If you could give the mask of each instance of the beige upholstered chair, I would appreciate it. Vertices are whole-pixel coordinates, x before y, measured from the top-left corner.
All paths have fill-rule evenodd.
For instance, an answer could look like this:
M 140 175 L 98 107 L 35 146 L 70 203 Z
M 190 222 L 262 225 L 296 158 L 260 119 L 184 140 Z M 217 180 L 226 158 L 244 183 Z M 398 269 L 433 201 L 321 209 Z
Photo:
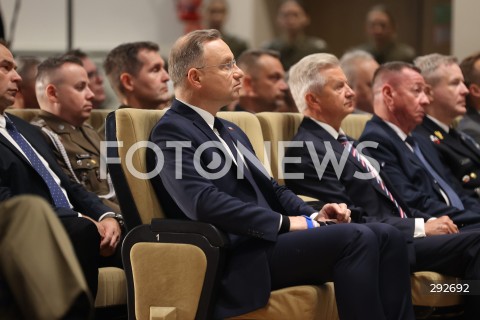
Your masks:
M 263 136 L 266 142 L 270 142 L 272 148 L 266 152 L 270 151 L 270 155 L 269 160 L 273 175 L 279 183 L 284 184 L 283 176 L 279 174 L 279 169 L 281 169 L 281 161 L 283 158 L 284 149 L 282 149 L 278 142 L 281 141 L 291 141 L 297 131 L 299 126 L 303 119 L 303 115 L 299 113 L 262 112 L 257 114 L 256 115 L 261 124 Z M 364 128 L 366 123 L 371 117 L 371 115 L 355 114 L 351 114 L 344 119 L 341 126 L 346 133 L 348 135 L 356 139 L 359 138 Z
M 283 153 L 279 152 L 277 146 L 277 141 L 289 141 L 294 137 L 303 118 L 303 115 L 296 113 L 286 113 L 265 112 L 256 114 L 260 122 L 265 140 L 270 141 L 272 146 L 270 163 L 274 173 L 278 172 L 278 163 L 282 162 Z M 427 314 L 440 307 L 449 307 L 461 305 L 462 299 L 460 295 L 429 294 L 428 290 L 431 283 L 450 283 L 456 279 L 433 272 L 416 272 L 411 277 L 413 305 L 417 307 L 422 307 Z M 341 125 L 346 134 L 356 139 L 360 136 L 367 122 L 372 116 L 366 115 L 351 114 L 345 118 Z
M 127 288 L 125 274 L 122 269 L 113 267 L 99 268 L 99 281 L 98 290 L 95 302 L 95 307 L 100 309 L 119 306 L 125 306 L 127 302 Z M 7 109 L 7 112 L 19 117 L 28 122 L 29 122 L 39 113 L 40 109 Z M 92 122 L 100 125 L 104 122 L 108 112 L 107 110 L 95 110 L 92 113 Z
M 128 172 L 125 161 L 129 147 L 139 141 L 147 141 L 152 128 L 165 111 L 130 109 L 119 109 L 107 117 L 107 140 L 112 141 L 121 141 L 122 147 L 117 148 L 120 164 L 115 169 L 109 166 L 114 184 L 121 183 L 128 185 L 128 193 L 119 196 L 123 214 L 135 213 L 139 216 L 132 218 L 126 217 L 130 228 L 136 225 L 145 224 L 134 228 L 133 233 L 141 227 L 145 238 L 128 244 L 130 251 L 124 253 L 131 264 L 131 272 L 126 269 L 130 294 L 128 300 L 130 317 L 140 319 L 151 319 L 155 316 L 159 319 L 188 319 L 199 318 L 198 308 L 203 307 L 199 297 L 201 286 L 207 286 L 205 260 L 207 255 L 193 245 L 160 243 L 155 239 L 163 235 L 155 229 L 163 225 L 156 219 L 151 226 L 148 225 L 153 218 L 164 218 L 164 213 L 151 185 L 148 180 L 138 179 Z M 333 285 L 330 283 L 322 286 L 299 286 L 273 291 L 267 305 L 262 309 L 233 319 L 323 319 L 334 320 L 338 318 L 334 296 Z M 259 122 L 253 114 L 238 112 L 223 112 L 218 115 L 239 125 L 249 136 L 258 156 L 262 161 L 263 140 Z M 137 171 L 146 173 L 146 150 L 142 148 L 128 156 Z M 191 277 L 190 271 L 198 272 Z M 170 219 L 161 219 L 166 223 Z

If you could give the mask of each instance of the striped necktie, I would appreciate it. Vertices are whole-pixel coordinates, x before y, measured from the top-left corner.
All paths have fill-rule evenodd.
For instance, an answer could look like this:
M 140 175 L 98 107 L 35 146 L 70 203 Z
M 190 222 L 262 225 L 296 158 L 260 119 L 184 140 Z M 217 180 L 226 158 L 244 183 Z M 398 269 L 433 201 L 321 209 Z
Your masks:
M 374 178 L 375 179 L 371 179 L 373 183 L 379 186 L 379 187 L 389 199 L 390 199 L 397 209 L 399 213 L 401 218 L 406 218 L 406 215 L 404 211 L 400 206 L 381 178 L 377 172 L 372 170 L 372 166 L 371 165 L 366 158 L 365 158 L 357 151 L 352 142 L 348 141 L 347 137 L 340 133 L 337 139 L 349 152 L 356 161 L 366 172 L 371 173 Z

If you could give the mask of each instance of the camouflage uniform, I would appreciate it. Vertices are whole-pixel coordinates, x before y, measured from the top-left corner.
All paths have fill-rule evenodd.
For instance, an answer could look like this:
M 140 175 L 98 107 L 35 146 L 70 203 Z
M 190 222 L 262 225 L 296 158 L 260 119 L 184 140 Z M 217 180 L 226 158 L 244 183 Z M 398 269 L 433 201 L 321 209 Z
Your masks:
M 42 132 L 46 135 L 48 141 L 54 152 L 58 162 L 64 171 L 72 180 L 81 184 L 88 190 L 98 195 L 102 200 L 104 204 L 112 208 L 114 212 L 120 213 L 120 209 L 112 186 L 108 179 L 100 179 L 100 144 L 101 138 L 91 125 L 85 123 L 80 127 L 75 127 L 54 115 L 42 110 L 41 110 L 38 116 L 32 120 L 32 124 L 36 125 L 42 128 Z M 66 157 L 69 161 L 69 164 L 66 163 Z

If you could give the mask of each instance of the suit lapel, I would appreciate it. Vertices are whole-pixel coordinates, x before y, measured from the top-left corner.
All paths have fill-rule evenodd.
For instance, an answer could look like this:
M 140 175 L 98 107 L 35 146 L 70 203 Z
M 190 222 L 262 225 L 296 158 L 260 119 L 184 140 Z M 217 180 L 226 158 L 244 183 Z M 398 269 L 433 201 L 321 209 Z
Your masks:
M 174 100 L 171 109 L 172 110 L 182 116 L 183 116 L 192 121 L 193 125 L 195 125 L 207 137 L 206 141 L 215 141 L 220 142 L 220 140 L 210 127 L 205 121 L 196 111 L 177 100 Z M 262 166 L 260 162 L 256 163 L 253 162 L 246 157 L 244 157 L 246 163 L 249 169 L 246 169 L 244 173 L 245 178 L 255 191 L 258 187 L 257 181 L 263 181 L 268 175 L 265 170 L 260 169 L 259 165 Z M 233 142 L 237 145 L 239 138 L 229 130 L 228 134 L 229 134 Z M 228 123 L 225 123 L 226 120 L 220 119 L 228 130 L 229 127 Z M 266 191 L 259 189 L 258 192 L 264 193 Z M 252 173 L 256 176 L 258 180 L 253 178 Z M 236 166 L 230 170 L 237 170 Z M 270 183 L 269 185 L 270 189 L 272 187 Z M 249 172 L 250 169 L 253 172 Z M 264 175 L 266 172 L 267 176 Z M 246 146 L 244 142 L 243 145 Z
M 333 150 L 337 155 L 337 159 L 340 159 L 344 152 L 347 152 L 346 148 L 329 133 L 322 127 L 309 118 L 305 118 L 305 127 L 313 134 L 320 139 L 318 143 L 330 142 Z M 367 173 L 366 170 L 357 159 L 354 158 L 350 151 L 348 154 L 347 161 L 357 169 L 358 172 Z M 384 191 L 381 188 L 374 180 L 370 179 L 370 181 L 375 190 L 384 197 L 388 198 Z M 347 137 L 349 141 L 353 141 L 355 148 L 359 143 L 350 137 Z M 370 155 L 363 150 L 362 149 L 362 153 L 369 156 Z
M 4 145 L 14 153 L 21 159 L 25 162 L 30 166 L 31 166 L 30 162 L 28 160 L 7 138 L 0 134 L 0 143 L 1 143 Z
M 470 158 L 479 162 L 480 152 L 475 146 L 458 132 L 458 140 L 456 139 L 450 134 L 446 132 L 429 118 L 426 116 L 422 124 L 423 128 L 434 137 L 439 138 L 439 143 L 443 143 L 459 154 L 466 157 Z

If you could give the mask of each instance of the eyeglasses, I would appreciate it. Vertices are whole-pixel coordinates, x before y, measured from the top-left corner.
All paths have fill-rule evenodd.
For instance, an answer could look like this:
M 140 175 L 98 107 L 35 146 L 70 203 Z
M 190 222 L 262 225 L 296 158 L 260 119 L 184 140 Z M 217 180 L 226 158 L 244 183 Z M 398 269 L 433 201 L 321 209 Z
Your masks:
M 230 72 L 233 70 L 234 66 L 236 66 L 236 60 L 234 59 L 230 61 L 230 62 L 222 64 L 216 65 L 204 66 L 200 67 L 196 67 L 196 69 L 201 69 L 213 67 L 217 67 L 221 69 L 219 70 L 222 70 Z

